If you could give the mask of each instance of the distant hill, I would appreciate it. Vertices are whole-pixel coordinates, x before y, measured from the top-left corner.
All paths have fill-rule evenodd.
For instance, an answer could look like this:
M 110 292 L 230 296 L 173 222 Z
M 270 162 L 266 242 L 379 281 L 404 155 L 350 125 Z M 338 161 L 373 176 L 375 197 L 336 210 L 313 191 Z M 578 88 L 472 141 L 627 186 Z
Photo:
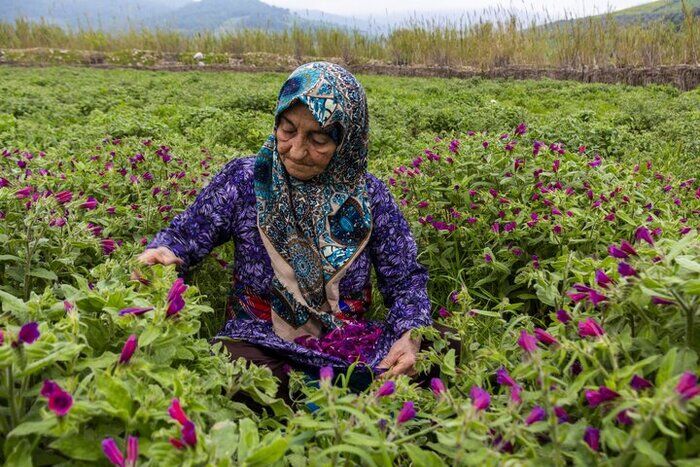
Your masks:
M 38 21 L 42 20 L 66 28 L 86 28 L 112 30 L 118 30 L 127 28 L 131 25 L 141 24 L 145 18 L 163 14 L 172 11 L 191 2 L 191 0 L 0 0 L 0 21 L 14 22 L 16 18 L 23 18 L 33 21 Z
M 684 18 L 681 0 L 662 0 L 648 3 L 614 12 L 612 15 L 616 20 L 622 23 L 643 23 L 657 21 L 670 21 L 677 24 L 681 23 Z M 700 16 L 700 0 L 686 0 L 686 3 L 694 16 Z

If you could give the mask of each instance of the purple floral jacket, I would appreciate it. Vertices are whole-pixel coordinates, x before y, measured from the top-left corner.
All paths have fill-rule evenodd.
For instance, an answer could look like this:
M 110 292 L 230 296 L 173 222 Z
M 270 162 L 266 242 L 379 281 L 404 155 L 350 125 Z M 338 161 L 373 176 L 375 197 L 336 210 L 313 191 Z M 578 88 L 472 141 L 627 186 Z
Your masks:
M 254 156 L 232 159 L 213 178 L 185 211 L 175 216 L 168 227 L 158 232 L 146 248 L 167 247 L 184 262 L 181 268 L 185 270 L 200 261 L 216 247 L 230 240 L 234 241 L 235 254 L 233 268 L 234 282 L 260 297 L 268 296 L 273 273 L 271 263 L 257 228 L 256 202 L 253 185 Z M 432 321 L 426 287 L 428 276 L 427 269 L 417 262 L 417 247 L 408 225 L 386 185 L 368 172 L 367 185 L 373 220 L 373 230 L 368 245 L 351 265 L 339 285 L 340 296 L 355 298 L 362 296 L 370 289 L 370 264 L 375 266 L 378 286 L 388 310 L 386 321 L 370 323 L 380 326 L 382 332 L 364 363 L 373 368 L 385 357 L 392 344 L 405 332 L 415 327 L 432 325 Z M 243 340 L 277 351 L 293 362 L 316 367 L 329 365 L 338 368 L 348 367 L 348 362 L 337 356 L 284 340 L 275 334 L 269 321 L 254 319 L 229 319 L 214 339 L 221 337 Z M 354 318 L 361 322 L 363 318 L 359 312 Z

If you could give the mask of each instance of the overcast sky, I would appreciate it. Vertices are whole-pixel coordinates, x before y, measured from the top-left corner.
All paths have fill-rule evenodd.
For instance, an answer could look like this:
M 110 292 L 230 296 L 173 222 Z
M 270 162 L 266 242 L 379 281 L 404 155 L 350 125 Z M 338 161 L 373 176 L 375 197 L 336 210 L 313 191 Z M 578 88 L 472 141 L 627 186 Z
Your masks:
M 614 10 L 650 2 L 650 0 L 535 0 L 501 1 L 473 0 L 353 0 L 349 1 L 327 0 L 262 0 L 272 5 L 295 9 L 314 9 L 336 14 L 360 16 L 369 15 L 385 15 L 387 10 L 427 11 L 463 9 L 467 11 L 501 6 L 506 9 L 510 8 L 520 10 L 548 12 L 552 14 L 566 12 L 576 15 L 603 13 L 610 9 Z

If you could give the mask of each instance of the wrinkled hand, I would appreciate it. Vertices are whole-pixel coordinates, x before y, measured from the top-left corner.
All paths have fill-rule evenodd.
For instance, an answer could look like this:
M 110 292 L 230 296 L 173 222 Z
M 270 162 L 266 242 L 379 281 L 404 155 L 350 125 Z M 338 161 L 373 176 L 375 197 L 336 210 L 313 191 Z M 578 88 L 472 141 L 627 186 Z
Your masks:
M 382 378 L 397 376 L 401 374 L 405 374 L 409 376 L 414 376 L 417 372 L 414 366 L 417 360 L 417 355 L 420 348 L 420 339 L 410 338 L 410 331 L 406 331 L 391 347 L 387 355 L 376 367 L 389 369 L 380 376 Z
M 165 266 L 174 264 L 181 265 L 184 261 L 176 256 L 171 250 L 166 247 L 162 246 L 160 247 L 147 249 L 136 258 L 142 263 L 148 265 L 158 264 L 167 265 Z

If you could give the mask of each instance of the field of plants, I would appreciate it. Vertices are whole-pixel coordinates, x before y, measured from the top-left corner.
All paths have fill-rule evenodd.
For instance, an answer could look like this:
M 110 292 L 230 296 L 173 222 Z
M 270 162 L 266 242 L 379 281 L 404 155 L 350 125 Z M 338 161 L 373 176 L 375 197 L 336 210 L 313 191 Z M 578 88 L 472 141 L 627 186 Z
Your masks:
M 272 129 L 272 110 L 285 74 L 177 73 L 113 70 L 0 67 L 0 462 L 10 465 L 419 465 L 697 465 L 700 449 L 698 358 L 700 339 L 700 90 L 682 92 L 670 86 L 635 87 L 551 81 L 452 80 L 358 76 L 367 91 L 370 109 L 370 170 L 390 186 L 418 240 L 421 262 L 429 268 L 434 320 L 456 328 L 462 341 L 461 362 L 433 328 L 416 331 L 434 345 L 420 355 L 419 369 L 439 365 L 440 375 L 427 390 L 418 387 L 403 376 L 356 394 L 347 389 L 347 374 L 335 381 L 292 371 L 292 388 L 300 390 L 295 408 L 276 398 L 276 382 L 268 369 L 230 361 L 224 349 L 207 341 L 222 327 L 233 248 L 227 243 L 182 275 L 188 287 L 181 287 L 175 267 L 141 267 L 135 259 L 153 235 L 184 210 L 228 159 L 255 153 Z M 265 408 L 259 412 L 230 399 L 242 391 Z M 371 317 L 382 317 L 382 297 L 376 292 Z

